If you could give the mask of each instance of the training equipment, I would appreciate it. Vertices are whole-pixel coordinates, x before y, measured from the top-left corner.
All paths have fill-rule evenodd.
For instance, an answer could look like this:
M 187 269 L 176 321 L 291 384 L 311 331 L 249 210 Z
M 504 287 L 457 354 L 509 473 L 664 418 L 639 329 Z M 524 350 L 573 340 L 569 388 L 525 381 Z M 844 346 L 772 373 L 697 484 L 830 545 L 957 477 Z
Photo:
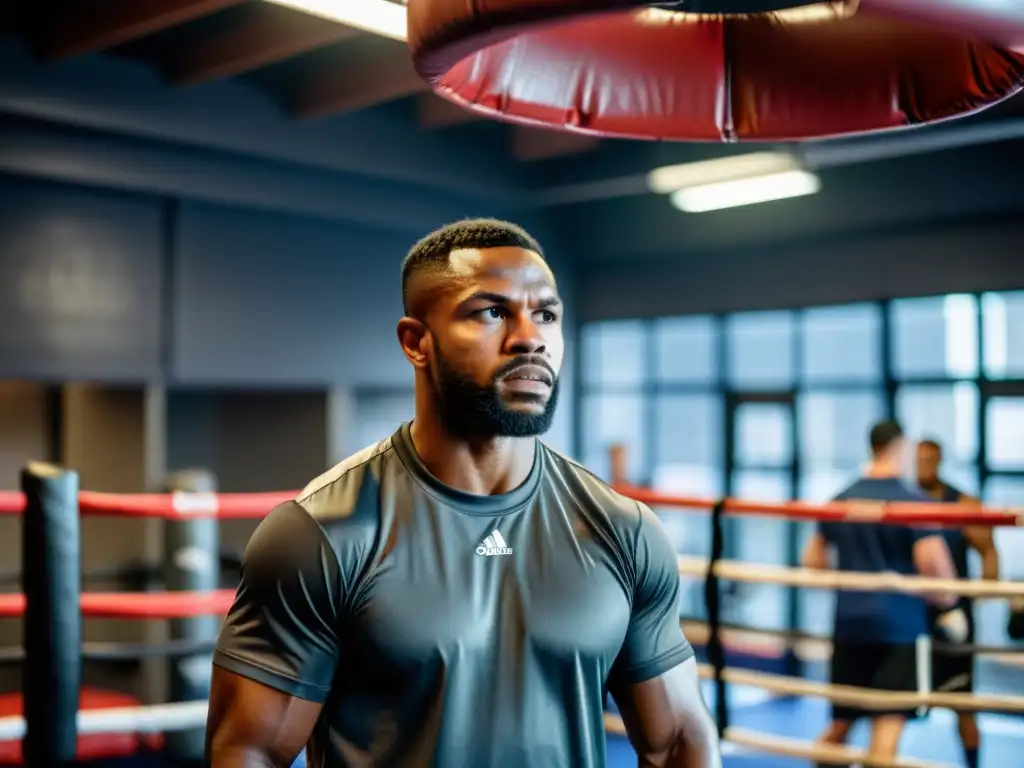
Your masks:
M 787 0 L 682 0 L 660 3 L 631 0 L 408 0 L 408 39 L 416 69 L 442 97 L 497 119 L 609 136 L 696 141 L 789 140 L 852 134 L 927 124 L 972 113 L 1014 95 L 1024 84 L 1024 50 L 1024 16 L 1018 4 L 961 0 Z

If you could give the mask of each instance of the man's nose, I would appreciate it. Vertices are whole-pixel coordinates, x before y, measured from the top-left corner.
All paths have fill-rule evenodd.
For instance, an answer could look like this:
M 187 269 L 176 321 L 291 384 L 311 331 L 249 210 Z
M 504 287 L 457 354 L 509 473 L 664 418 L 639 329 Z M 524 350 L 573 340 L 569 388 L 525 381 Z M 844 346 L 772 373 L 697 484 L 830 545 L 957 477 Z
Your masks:
M 519 320 L 512 329 L 507 341 L 507 346 L 509 354 L 542 354 L 546 349 L 545 341 L 537 324 L 531 318 L 527 317 Z

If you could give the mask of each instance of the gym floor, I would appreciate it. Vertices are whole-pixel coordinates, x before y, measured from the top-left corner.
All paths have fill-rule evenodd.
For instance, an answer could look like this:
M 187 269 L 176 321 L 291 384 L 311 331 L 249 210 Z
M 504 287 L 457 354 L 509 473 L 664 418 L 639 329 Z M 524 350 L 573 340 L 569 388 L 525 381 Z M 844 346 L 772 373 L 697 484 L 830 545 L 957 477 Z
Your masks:
M 731 724 L 743 728 L 804 740 L 814 740 L 828 721 L 828 705 L 825 701 L 806 699 L 772 699 L 759 690 L 736 687 L 731 690 Z M 935 710 L 927 717 L 909 724 L 903 739 L 903 755 L 953 765 L 964 765 L 954 713 L 944 710 Z M 1020 754 L 1024 749 L 1024 717 L 981 713 L 979 720 L 982 737 L 981 768 L 1003 768 L 1021 764 Z M 979 664 L 977 693 L 1019 695 L 1024 688 L 1024 666 L 1007 667 Z M 725 768 L 806 768 L 806 761 L 784 757 L 738 754 L 727 754 L 724 762 Z M 609 768 L 636 768 L 636 756 L 625 738 L 609 737 Z M 867 744 L 867 723 L 858 723 L 851 743 L 862 747 Z M 709 705 L 713 704 L 714 692 L 708 685 L 704 693 Z M 813 670 L 812 676 L 820 679 L 824 670 Z

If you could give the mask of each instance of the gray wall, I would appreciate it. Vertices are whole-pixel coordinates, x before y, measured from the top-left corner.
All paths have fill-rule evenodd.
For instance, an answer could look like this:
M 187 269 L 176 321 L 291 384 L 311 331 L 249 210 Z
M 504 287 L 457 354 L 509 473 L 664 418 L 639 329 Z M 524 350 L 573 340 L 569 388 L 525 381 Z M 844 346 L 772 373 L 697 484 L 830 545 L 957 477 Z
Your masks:
M 157 199 L 0 176 L 0 378 L 71 378 L 142 379 L 159 375 L 160 365 L 161 249 L 161 206 Z
M 1024 224 L 1016 216 L 834 238 L 771 247 L 674 254 L 668 258 L 595 265 L 579 272 L 579 315 L 582 322 L 623 317 L 645 317 L 740 310 L 799 307 L 895 297 L 1016 288 L 1024 285 Z

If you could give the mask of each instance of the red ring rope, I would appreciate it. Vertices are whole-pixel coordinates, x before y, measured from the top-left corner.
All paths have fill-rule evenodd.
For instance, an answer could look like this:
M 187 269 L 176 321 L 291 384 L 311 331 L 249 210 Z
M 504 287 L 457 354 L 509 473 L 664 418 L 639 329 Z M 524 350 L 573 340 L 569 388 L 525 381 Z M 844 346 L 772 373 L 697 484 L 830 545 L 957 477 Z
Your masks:
M 178 519 L 185 517 L 216 517 L 222 519 L 259 519 L 265 516 L 277 505 L 296 498 L 300 491 L 281 491 L 258 493 L 238 493 L 216 494 L 193 493 L 153 494 L 120 494 L 89 491 L 80 491 L 79 496 L 79 508 L 82 515 L 109 515 L 135 517 Z M 0 491 L 0 514 L 21 514 L 24 509 L 24 498 L 22 492 Z
M 119 592 L 83 593 L 80 598 L 82 616 L 92 618 L 111 618 L 152 620 L 189 618 L 204 615 L 223 615 L 227 613 L 235 597 L 235 589 L 223 589 L 207 592 L 178 591 L 174 592 Z M 0 618 L 16 618 L 24 615 L 26 600 L 23 594 L 2 594 L 0 598 Z
M 800 502 L 775 502 L 726 499 L 724 511 L 731 514 L 781 516 L 798 520 L 869 521 L 899 524 L 918 524 L 1012 526 L 1024 525 L 1024 508 L 985 508 L 970 504 L 844 502 L 819 504 Z M 276 506 L 297 497 L 300 491 L 280 491 L 257 493 L 202 494 L 196 493 L 154 494 L 120 494 L 83 491 L 79 495 L 80 513 L 85 516 L 100 515 L 173 519 L 211 517 L 223 519 L 261 519 Z M 667 495 L 641 487 L 617 485 L 615 490 L 651 506 L 667 506 L 709 510 L 718 502 L 713 499 Z M 0 514 L 22 514 L 24 507 L 24 497 L 20 492 L 0 491 Z
M 841 502 L 818 503 L 754 501 L 735 499 L 724 499 L 724 513 L 742 515 L 776 516 L 808 521 L 865 521 L 915 525 L 939 524 L 946 525 L 1018 526 L 1024 524 L 1024 509 L 1005 509 L 985 508 L 966 503 L 952 504 L 933 502 Z M 618 485 L 615 490 L 649 506 L 666 506 L 710 510 L 716 502 L 710 499 L 668 495 L 636 486 Z

